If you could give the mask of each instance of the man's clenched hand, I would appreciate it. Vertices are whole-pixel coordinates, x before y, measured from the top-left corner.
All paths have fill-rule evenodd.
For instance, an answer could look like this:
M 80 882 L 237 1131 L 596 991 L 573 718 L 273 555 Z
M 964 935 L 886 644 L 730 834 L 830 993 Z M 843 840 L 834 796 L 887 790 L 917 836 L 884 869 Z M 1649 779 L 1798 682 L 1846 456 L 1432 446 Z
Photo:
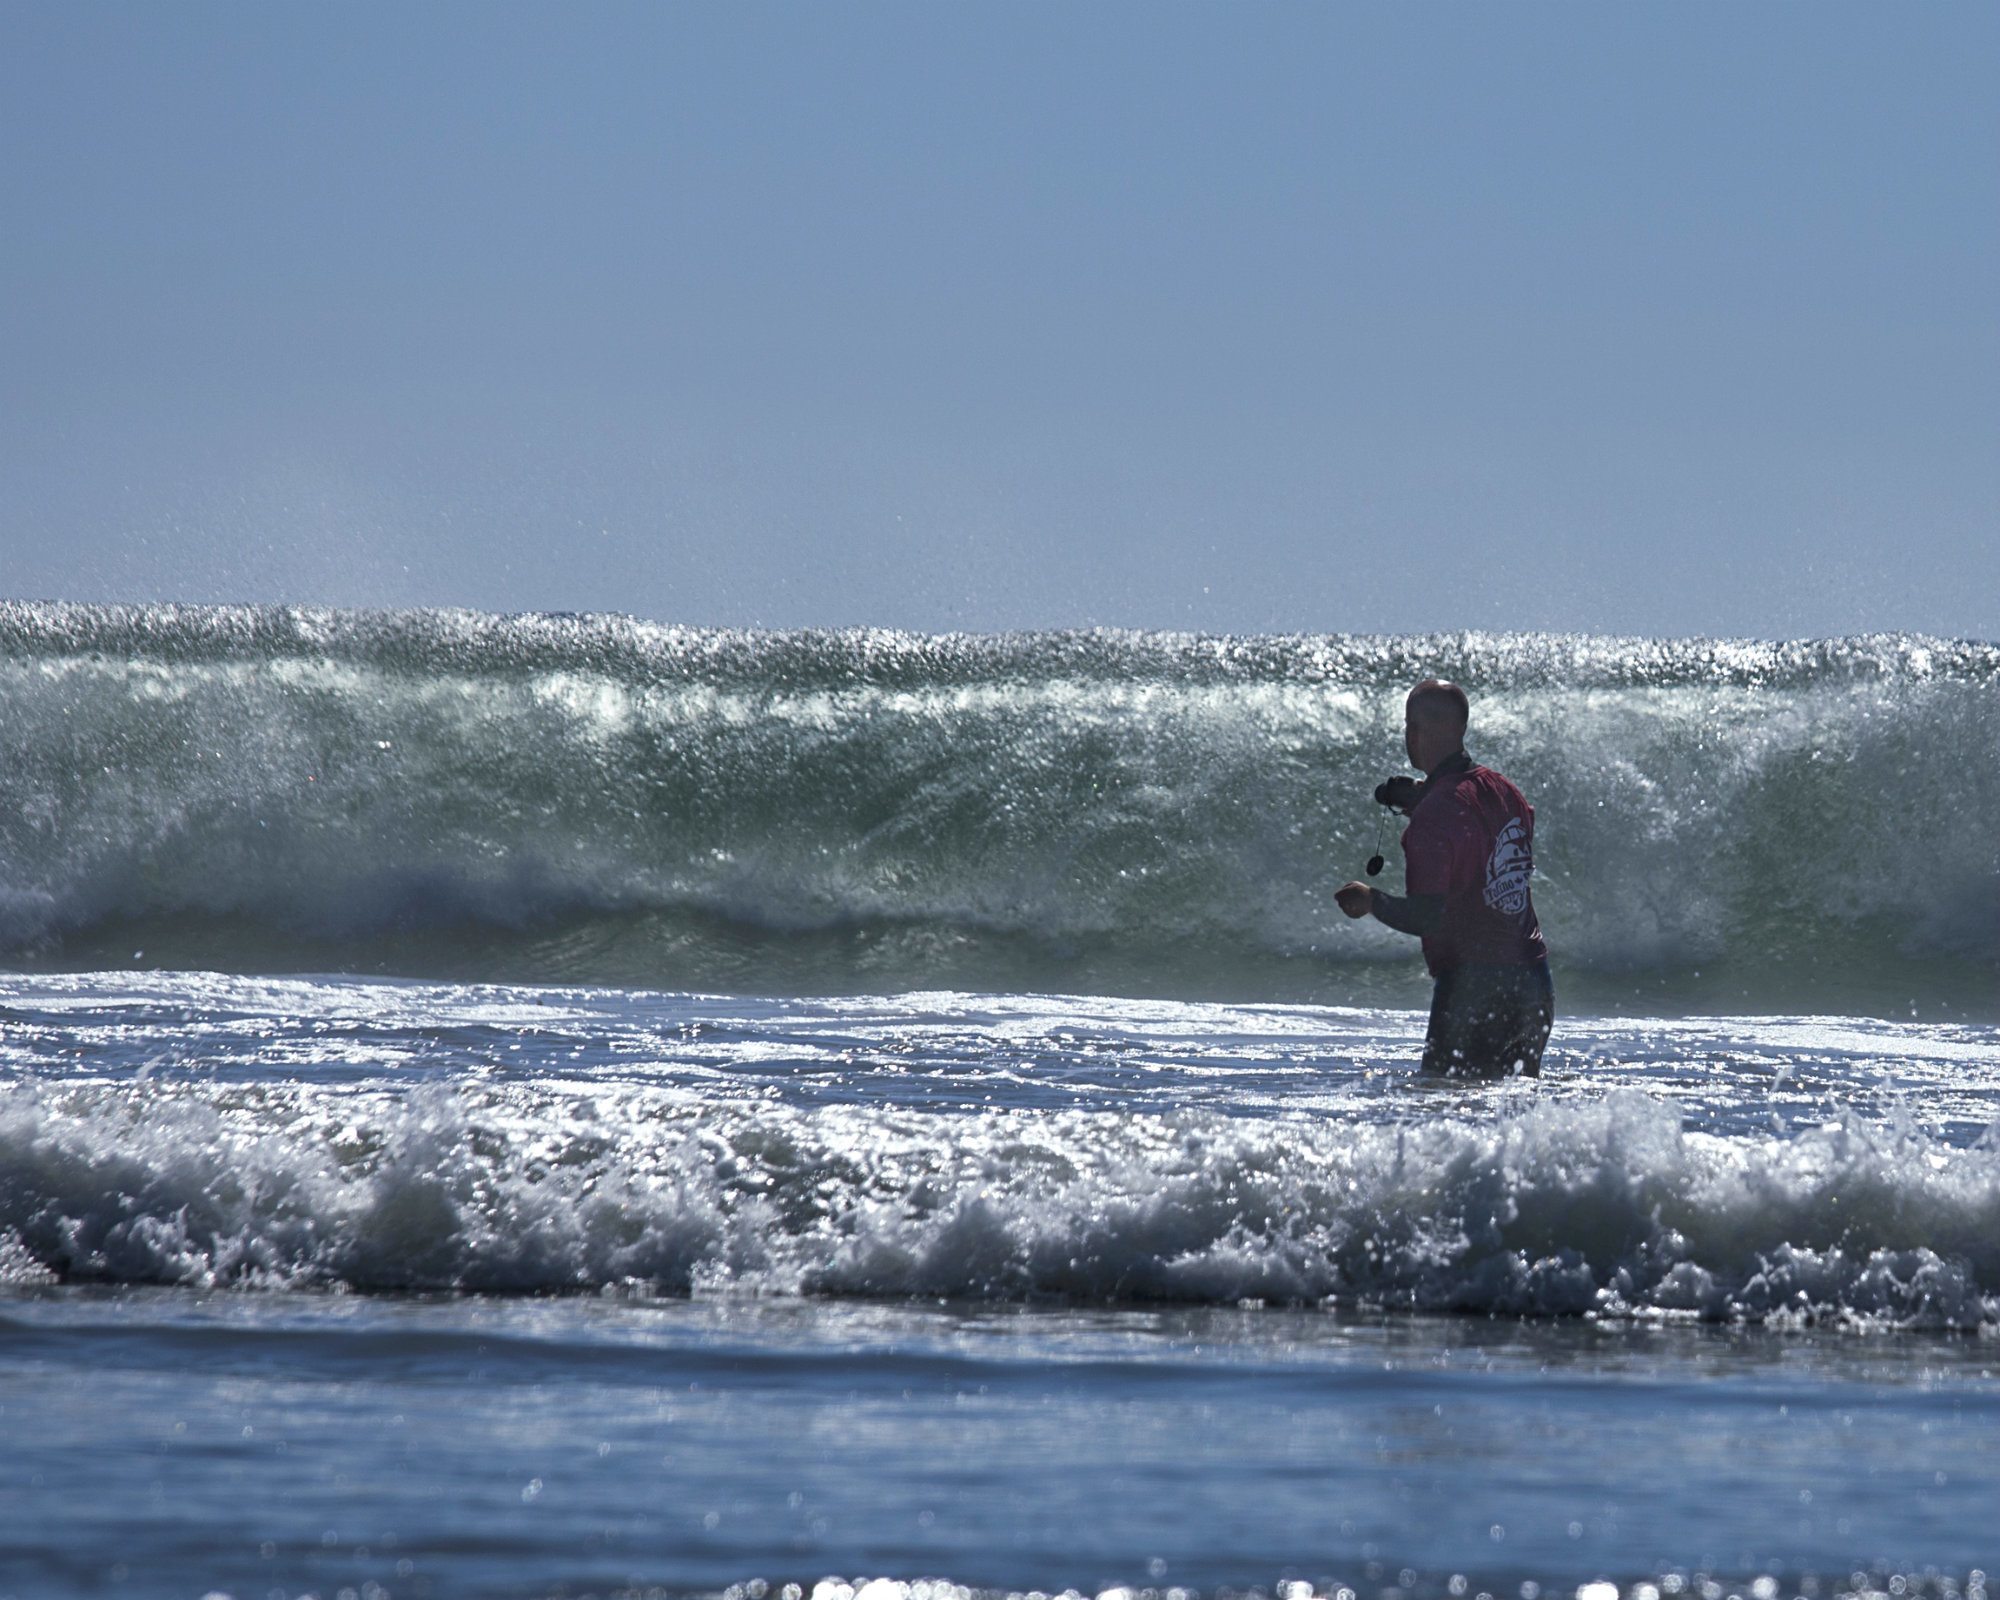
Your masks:
M 1370 885 L 1359 881 L 1350 881 L 1336 891 L 1335 898 L 1342 911 L 1351 918 L 1358 918 L 1368 915 L 1373 906 L 1374 890 Z

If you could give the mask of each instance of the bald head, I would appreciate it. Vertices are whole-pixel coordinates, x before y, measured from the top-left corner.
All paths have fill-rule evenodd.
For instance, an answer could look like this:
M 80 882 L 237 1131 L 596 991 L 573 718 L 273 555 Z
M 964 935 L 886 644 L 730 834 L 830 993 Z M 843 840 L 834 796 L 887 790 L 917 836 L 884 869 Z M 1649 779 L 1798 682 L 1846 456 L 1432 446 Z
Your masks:
M 1447 727 L 1461 740 L 1469 720 L 1469 701 L 1464 691 L 1457 684 L 1431 677 L 1413 687 L 1406 700 L 1406 716 L 1434 726 Z
M 1411 764 L 1428 774 L 1462 748 L 1469 717 L 1469 702 L 1464 690 L 1451 682 L 1428 678 L 1414 686 L 1406 699 L 1406 747 Z

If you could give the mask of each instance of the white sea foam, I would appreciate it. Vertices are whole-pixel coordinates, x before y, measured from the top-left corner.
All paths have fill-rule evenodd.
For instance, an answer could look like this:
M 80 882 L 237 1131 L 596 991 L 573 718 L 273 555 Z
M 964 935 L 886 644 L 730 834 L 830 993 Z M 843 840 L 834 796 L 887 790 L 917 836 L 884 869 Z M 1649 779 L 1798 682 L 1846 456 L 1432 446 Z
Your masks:
M 2000 1330 L 2000 1147 L 1963 1148 L 1852 1115 L 1787 1136 L 1692 1134 L 1666 1099 L 1625 1089 L 1591 1102 L 1544 1103 L 1492 1120 L 1362 1125 L 1305 1118 L 1011 1109 L 944 1116 L 906 1108 L 717 1103 L 687 1088 L 536 1083 L 432 1083 L 405 1093 L 292 1085 L 14 1085 L 0 1095 L 0 1278 L 543 1292 L 761 1293 L 1231 1303 L 1247 1299 L 1513 1314 L 1722 1319 Z

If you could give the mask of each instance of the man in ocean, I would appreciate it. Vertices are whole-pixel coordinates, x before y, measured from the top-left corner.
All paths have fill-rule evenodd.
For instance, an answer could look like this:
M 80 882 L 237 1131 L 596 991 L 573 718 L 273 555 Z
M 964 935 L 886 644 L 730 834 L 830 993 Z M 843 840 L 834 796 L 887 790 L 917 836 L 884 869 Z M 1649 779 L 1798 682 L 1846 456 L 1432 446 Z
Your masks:
M 1429 678 L 1413 687 L 1406 701 L 1406 748 L 1411 764 L 1427 774 L 1423 783 L 1393 778 L 1377 796 L 1410 817 L 1402 837 L 1408 894 L 1400 898 L 1354 880 L 1335 893 L 1340 908 L 1352 919 L 1370 915 L 1397 931 L 1419 936 L 1434 988 L 1423 1062 L 1426 1072 L 1537 1076 L 1555 1011 L 1545 942 L 1530 897 L 1534 813 L 1517 787 L 1501 774 L 1472 762 L 1463 747 L 1470 706 L 1461 687 Z

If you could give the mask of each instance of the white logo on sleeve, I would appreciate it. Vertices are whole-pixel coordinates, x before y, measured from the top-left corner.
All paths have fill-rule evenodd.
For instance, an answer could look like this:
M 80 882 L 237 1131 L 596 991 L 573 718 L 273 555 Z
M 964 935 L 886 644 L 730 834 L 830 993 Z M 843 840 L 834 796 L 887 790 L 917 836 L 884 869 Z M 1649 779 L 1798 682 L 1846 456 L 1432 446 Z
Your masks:
M 1518 915 L 1527 908 L 1529 895 L 1529 881 L 1533 866 L 1530 846 L 1523 820 L 1516 818 L 1508 822 L 1496 838 L 1488 864 L 1483 898 L 1487 905 L 1507 915 Z

